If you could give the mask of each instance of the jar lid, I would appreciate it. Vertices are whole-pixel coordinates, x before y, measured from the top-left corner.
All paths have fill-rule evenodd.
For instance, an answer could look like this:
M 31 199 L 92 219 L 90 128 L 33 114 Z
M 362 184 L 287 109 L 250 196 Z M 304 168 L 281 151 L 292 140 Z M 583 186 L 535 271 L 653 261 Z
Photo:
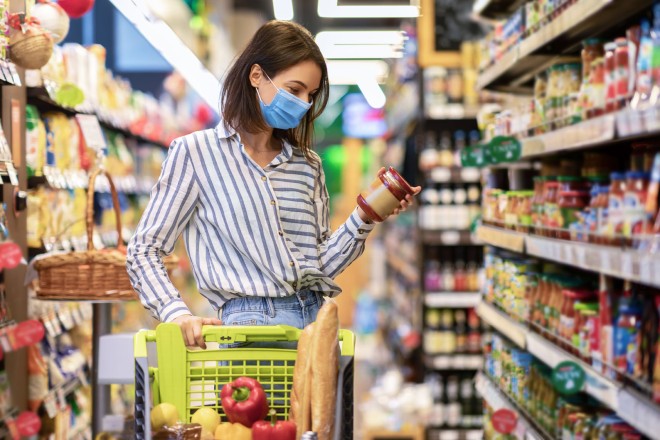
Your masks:
M 574 306 L 574 310 L 582 312 L 592 312 L 596 313 L 599 309 L 599 305 L 598 303 L 588 302 L 576 302 Z
M 562 294 L 569 298 L 579 300 L 584 300 L 597 297 L 596 292 L 588 290 L 562 289 Z
M 650 173 L 642 171 L 630 171 L 625 174 L 626 179 L 637 179 L 648 180 L 650 177 Z
M 389 172 L 392 176 L 407 194 L 411 195 L 415 194 L 412 188 L 408 182 L 392 167 L 390 166 L 388 170 Z
M 589 196 L 589 192 L 585 191 L 579 191 L 576 190 L 572 191 L 563 191 L 559 192 L 559 196 L 562 197 L 585 197 Z
M 607 42 L 604 47 L 606 51 L 614 51 L 616 48 L 616 42 Z
M 610 180 L 624 180 L 625 178 L 625 177 L 624 173 L 618 172 L 612 172 L 610 175 Z
M 598 45 L 603 43 L 603 40 L 599 38 L 588 38 L 583 41 L 583 46 L 587 46 Z
M 584 180 L 580 177 L 576 176 L 558 176 L 557 179 L 560 182 L 578 182 Z

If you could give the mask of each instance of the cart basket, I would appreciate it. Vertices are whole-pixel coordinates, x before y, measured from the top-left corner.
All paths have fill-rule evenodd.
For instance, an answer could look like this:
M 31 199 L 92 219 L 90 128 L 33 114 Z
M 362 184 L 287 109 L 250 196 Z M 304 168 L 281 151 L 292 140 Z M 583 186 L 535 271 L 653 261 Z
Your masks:
M 203 326 L 203 336 L 209 347 L 205 350 L 191 350 L 185 346 L 179 325 L 163 323 L 154 330 L 143 330 L 136 333 L 134 340 L 135 366 L 135 439 L 140 440 L 150 440 L 152 436 L 150 420 L 151 407 L 163 402 L 168 402 L 176 406 L 179 415 L 187 424 L 196 410 L 202 407 L 210 407 L 217 411 L 223 421 L 227 421 L 222 408 L 219 395 L 223 386 L 241 376 L 251 377 L 258 380 L 266 392 L 270 407 L 276 410 L 279 420 L 288 419 L 296 350 L 285 348 L 262 348 L 263 344 L 257 343 L 297 342 L 302 330 L 288 326 Z M 353 358 L 355 346 L 355 335 L 347 330 L 339 330 L 339 338 L 341 350 L 335 421 L 335 440 L 353 440 Z M 148 355 L 148 343 L 155 343 L 157 361 Z M 234 348 L 214 348 L 218 344 L 234 344 Z

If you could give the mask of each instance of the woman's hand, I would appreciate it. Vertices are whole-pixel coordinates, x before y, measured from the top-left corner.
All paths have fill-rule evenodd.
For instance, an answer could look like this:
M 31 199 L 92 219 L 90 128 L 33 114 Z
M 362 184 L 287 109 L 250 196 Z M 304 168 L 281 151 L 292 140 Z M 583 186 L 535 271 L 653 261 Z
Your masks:
M 407 210 L 413 202 L 415 196 L 421 192 L 421 186 L 417 186 L 412 188 L 414 192 L 414 195 L 406 195 L 405 199 L 400 202 L 400 207 L 394 210 L 394 212 L 390 215 L 397 215 Z M 378 174 L 383 172 L 387 169 L 383 167 L 379 170 Z
M 202 325 L 222 325 L 222 322 L 216 318 L 205 318 L 189 315 L 184 315 L 176 318 L 172 322 L 180 326 L 183 335 L 184 341 L 187 347 L 199 347 L 206 350 L 206 345 L 202 333 Z

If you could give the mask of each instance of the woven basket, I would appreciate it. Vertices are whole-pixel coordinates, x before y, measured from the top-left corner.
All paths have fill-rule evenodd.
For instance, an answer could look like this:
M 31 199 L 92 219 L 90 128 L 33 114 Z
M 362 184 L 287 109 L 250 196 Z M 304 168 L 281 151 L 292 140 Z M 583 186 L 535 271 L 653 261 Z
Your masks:
M 90 175 L 87 199 L 86 221 L 87 227 L 88 250 L 49 256 L 35 262 L 35 267 L 39 276 L 39 286 L 36 290 L 37 298 L 49 300 L 136 300 L 137 296 L 130 282 L 126 267 L 126 252 L 121 239 L 121 224 L 119 200 L 115 186 L 109 174 L 103 170 L 98 170 Z M 118 249 L 95 250 L 93 242 L 94 192 L 95 182 L 98 174 L 105 174 L 109 181 L 119 240 Z M 169 271 L 177 265 L 177 259 L 169 256 L 165 262 Z
M 18 66 L 28 69 L 39 69 L 46 65 L 52 56 L 53 50 L 53 40 L 51 36 L 41 28 L 36 28 L 32 27 L 24 34 L 20 32 L 16 32 L 11 39 L 9 49 L 9 57 Z

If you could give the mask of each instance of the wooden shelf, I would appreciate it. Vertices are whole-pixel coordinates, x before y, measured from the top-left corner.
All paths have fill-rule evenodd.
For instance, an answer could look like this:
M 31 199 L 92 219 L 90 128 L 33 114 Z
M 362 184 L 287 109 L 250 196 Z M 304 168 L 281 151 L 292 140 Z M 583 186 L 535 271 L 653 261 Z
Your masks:
M 583 39 L 597 35 L 605 29 L 611 28 L 612 24 L 626 20 L 651 7 L 653 3 L 651 0 L 643 0 L 632 2 L 605 0 L 579 0 L 551 22 L 518 44 L 493 65 L 485 69 L 478 78 L 477 87 L 481 89 L 487 88 L 508 92 L 532 91 L 528 86 L 537 74 L 546 69 L 552 64 L 568 60 L 558 56 L 577 52 Z M 482 1 L 487 6 L 494 1 Z

